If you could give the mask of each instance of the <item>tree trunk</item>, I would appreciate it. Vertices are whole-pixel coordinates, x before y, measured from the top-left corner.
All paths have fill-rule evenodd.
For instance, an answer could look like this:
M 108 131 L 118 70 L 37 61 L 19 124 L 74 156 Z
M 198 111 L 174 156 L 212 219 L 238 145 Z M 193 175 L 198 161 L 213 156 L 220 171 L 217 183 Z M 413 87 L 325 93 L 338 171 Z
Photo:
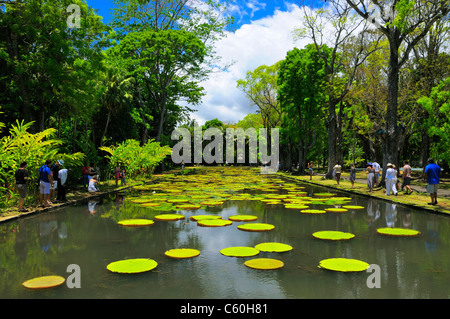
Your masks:
M 106 135 L 110 119 L 111 113 L 111 111 L 109 111 L 107 117 L 107 119 L 104 131 L 100 141 L 100 147 L 104 146 L 103 145 L 103 141 Z
M 330 98 L 328 103 L 329 107 L 329 112 L 327 125 L 328 141 L 328 168 L 326 178 L 331 179 L 332 175 L 333 168 L 336 164 L 338 160 L 337 147 L 337 133 L 338 129 L 337 124 L 337 118 L 335 109 L 336 103 Z
M 383 141 L 383 173 L 381 182 L 383 186 L 384 184 L 386 171 L 388 162 L 394 164 L 398 167 L 398 129 L 397 125 L 398 115 L 398 96 L 399 74 L 399 58 L 398 54 L 400 41 L 399 40 L 399 32 L 395 29 L 393 29 L 390 35 L 390 55 L 388 71 L 388 93 L 386 119 L 386 132 Z

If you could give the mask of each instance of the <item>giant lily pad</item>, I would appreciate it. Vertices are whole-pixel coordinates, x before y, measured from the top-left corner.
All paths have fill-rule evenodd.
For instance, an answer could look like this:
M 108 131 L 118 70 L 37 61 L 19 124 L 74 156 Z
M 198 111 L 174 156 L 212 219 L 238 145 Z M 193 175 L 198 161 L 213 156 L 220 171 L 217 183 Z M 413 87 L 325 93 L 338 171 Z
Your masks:
M 207 227 L 218 227 L 227 226 L 232 224 L 232 221 L 228 220 L 218 219 L 207 219 L 205 220 L 200 220 L 196 223 L 200 226 Z
M 321 260 L 318 267 L 334 271 L 343 272 L 355 272 L 366 271 L 370 265 L 366 262 L 355 259 L 339 258 L 331 258 L 329 259 Z
M 201 208 L 201 205 L 189 204 L 182 204 L 180 205 L 176 205 L 177 210 L 178 209 L 189 210 L 193 210 Z
M 255 248 L 261 251 L 268 252 L 286 252 L 291 250 L 294 248 L 291 246 L 286 244 L 273 242 L 269 242 L 265 243 L 262 243 L 255 246 Z
M 136 259 L 129 259 L 116 261 L 111 263 L 107 265 L 107 269 L 112 272 L 121 273 L 140 273 L 144 272 L 149 271 L 157 267 L 157 262 L 151 259 L 145 258 L 138 258 Z
M 162 214 L 154 217 L 154 219 L 161 221 L 174 221 L 178 220 L 185 219 L 185 216 L 180 214 Z
M 327 212 L 324 210 L 310 209 L 307 209 L 299 211 L 304 214 L 322 214 Z
M 307 209 L 310 207 L 303 204 L 284 204 L 285 208 L 292 209 Z
M 190 217 L 190 219 L 194 221 L 206 220 L 221 219 L 223 218 L 221 216 L 213 215 L 195 215 Z
M 249 215 L 235 215 L 231 216 L 227 219 L 234 221 L 253 221 L 257 220 L 257 216 Z
M 220 253 L 226 256 L 233 257 L 248 257 L 257 255 L 260 251 L 258 249 L 251 247 L 229 247 L 221 250 Z
M 145 207 L 156 207 L 161 205 L 161 203 L 159 202 L 150 202 L 148 203 L 144 203 L 140 204 L 140 206 Z
M 344 208 L 325 208 L 324 210 L 328 212 L 340 213 L 347 212 L 348 210 Z
M 58 286 L 64 283 L 65 282 L 65 278 L 60 276 L 51 275 L 49 276 L 43 276 L 30 279 L 22 283 L 23 286 L 27 288 L 34 289 L 39 289 L 50 288 Z
M 376 233 L 389 236 L 406 237 L 415 237 L 420 236 L 421 232 L 416 230 L 403 228 L 378 228 Z
M 314 233 L 313 232 L 313 237 L 324 240 L 330 240 L 334 241 L 341 240 L 348 240 L 354 238 L 355 236 L 354 234 L 345 232 L 337 231 L 319 231 Z
M 126 220 L 122 220 L 118 222 L 119 225 L 129 227 L 142 227 L 152 225 L 154 224 L 154 221 L 146 219 L 130 219 Z
M 244 231 L 260 232 L 273 230 L 275 227 L 274 225 L 263 223 L 249 223 L 247 224 L 239 225 L 237 228 Z
M 256 259 L 252 259 L 244 262 L 244 266 L 245 265 L 250 268 L 266 270 L 270 270 L 282 268 L 285 265 L 282 261 L 274 259 L 266 258 L 258 258 Z
M 179 259 L 183 259 L 195 257 L 200 255 L 200 251 L 195 249 L 192 249 L 183 248 L 179 249 L 172 249 L 165 252 L 165 255 L 172 258 Z
M 350 205 L 347 205 L 343 206 L 343 208 L 353 210 L 360 210 L 365 208 L 364 206 Z

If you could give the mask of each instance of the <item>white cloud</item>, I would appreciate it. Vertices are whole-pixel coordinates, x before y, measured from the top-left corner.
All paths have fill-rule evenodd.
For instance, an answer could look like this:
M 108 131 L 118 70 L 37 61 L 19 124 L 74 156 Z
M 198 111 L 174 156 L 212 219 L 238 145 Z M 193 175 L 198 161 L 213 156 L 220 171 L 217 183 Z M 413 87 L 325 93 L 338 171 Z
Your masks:
M 301 48 L 307 43 L 294 43 L 292 32 L 295 28 L 300 26 L 300 18 L 303 11 L 296 5 L 291 4 L 286 11 L 276 10 L 272 16 L 254 21 L 250 24 L 244 24 L 233 33 L 229 32 L 226 38 L 219 41 L 216 45 L 217 54 L 222 57 L 225 62 L 235 62 L 226 72 L 220 72 L 212 75 L 208 80 L 201 84 L 205 89 L 207 94 L 203 99 L 202 105 L 195 107 L 198 111 L 191 116 L 201 124 L 216 117 L 224 122 L 231 122 L 235 123 L 242 119 L 246 114 L 256 112 L 256 106 L 251 107 L 250 103 L 243 92 L 236 88 L 237 80 L 245 78 L 247 71 L 252 71 L 262 65 L 272 65 L 285 58 L 287 52 L 296 46 Z M 252 1 L 248 3 L 255 5 L 257 1 Z M 256 6 L 253 10 L 259 10 Z

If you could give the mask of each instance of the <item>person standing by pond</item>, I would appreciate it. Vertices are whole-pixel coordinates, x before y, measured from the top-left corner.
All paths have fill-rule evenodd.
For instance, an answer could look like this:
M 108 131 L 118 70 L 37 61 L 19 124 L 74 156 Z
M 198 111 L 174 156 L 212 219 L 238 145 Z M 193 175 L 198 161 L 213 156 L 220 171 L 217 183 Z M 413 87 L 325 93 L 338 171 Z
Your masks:
M 120 178 L 121 169 L 118 163 L 117 163 L 114 171 L 115 175 L 116 185 L 116 187 L 118 187 L 118 183 Z
M 427 191 L 430 195 L 431 201 L 428 205 L 436 205 L 438 204 L 437 199 L 437 193 L 440 180 L 440 177 L 441 169 L 438 165 L 434 163 L 434 159 L 433 158 L 429 158 L 428 160 L 428 164 L 425 168 L 424 175 L 424 179 L 427 183 Z
M 373 192 L 373 188 L 375 184 L 375 177 L 376 171 L 373 167 L 373 165 L 372 163 L 368 163 L 367 166 L 366 171 L 368 174 L 367 180 L 367 184 L 369 189 L 369 192 L 371 193 Z
M 401 187 L 402 191 L 405 187 L 406 189 L 406 194 L 408 195 L 412 194 L 413 191 L 410 186 L 411 176 L 411 171 L 412 171 L 411 167 L 408 162 L 408 161 L 405 160 L 404 162 L 403 171 L 402 178 L 403 176 L 403 182 Z
M 354 164 L 352 163 L 350 166 L 350 179 L 352 186 L 351 188 L 353 189 L 354 187 L 354 183 L 356 179 L 356 169 Z
M 313 170 L 313 163 L 311 160 L 308 164 L 308 168 L 310 177 L 310 180 L 312 180 Z
M 40 168 L 39 173 L 39 177 L 40 199 L 40 205 L 43 207 L 50 207 L 49 199 L 50 197 L 50 186 L 54 184 L 52 174 L 50 168 L 50 166 L 52 162 L 51 160 L 46 160 L 45 164 Z
M 26 183 L 28 178 L 27 163 L 25 161 L 20 164 L 19 170 L 18 168 L 15 173 L 16 184 L 20 197 L 18 209 L 19 212 L 27 212 L 28 210 L 23 208 L 23 206 L 27 193 L 27 187 Z
M 387 164 L 388 169 L 386 171 L 386 195 L 389 196 L 391 192 L 396 196 L 397 196 L 396 181 L 396 175 L 397 173 L 395 169 L 394 171 L 393 165 L 390 163 Z
M 84 188 L 87 188 L 89 183 L 89 176 L 90 168 L 88 164 L 89 163 L 85 163 L 85 164 L 82 169 L 82 173 L 83 183 Z
M 337 185 L 340 185 L 340 180 L 342 169 L 341 164 L 340 166 L 338 162 L 334 167 L 333 169 L 334 169 L 336 181 L 337 181 Z
M 378 183 L 378 179 L 380 174 L 381 168 L 380 164 L 375 161 L 373 163 L 372 161 L 372 166 L 375 171 L 373 186 L 376 187 Z

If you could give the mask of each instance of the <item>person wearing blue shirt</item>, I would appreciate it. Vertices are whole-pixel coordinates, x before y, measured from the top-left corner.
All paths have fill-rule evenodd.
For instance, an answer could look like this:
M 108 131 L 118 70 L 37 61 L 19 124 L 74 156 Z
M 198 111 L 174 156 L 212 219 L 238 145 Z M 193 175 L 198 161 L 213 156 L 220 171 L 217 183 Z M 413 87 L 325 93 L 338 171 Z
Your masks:
M 427 191 L 430 195 L 431 201 L 432 202 L 427 204 L 429 205 L 437 205 L 437 195 L 438 187 L 440 180 L 439 176 L 441 172 L 441 168 L 436 164 L 435 165 L 434 160 L 433 158 L 429 158 L 428 160 L 428 164 L 425 168 L 424 175 L 424 182 L 426 179 L 427 185 Z
M 50 171 L 50 166 L 52 162 L 51 160 L 47 160 L 44 165 L 40 168 L 39 173 L 39 177 L 40 199 L 40 205 L 43 207 L 50 207 L 49 201 L 50 195 L 50 188 L 54 183 L 51 170 Z

